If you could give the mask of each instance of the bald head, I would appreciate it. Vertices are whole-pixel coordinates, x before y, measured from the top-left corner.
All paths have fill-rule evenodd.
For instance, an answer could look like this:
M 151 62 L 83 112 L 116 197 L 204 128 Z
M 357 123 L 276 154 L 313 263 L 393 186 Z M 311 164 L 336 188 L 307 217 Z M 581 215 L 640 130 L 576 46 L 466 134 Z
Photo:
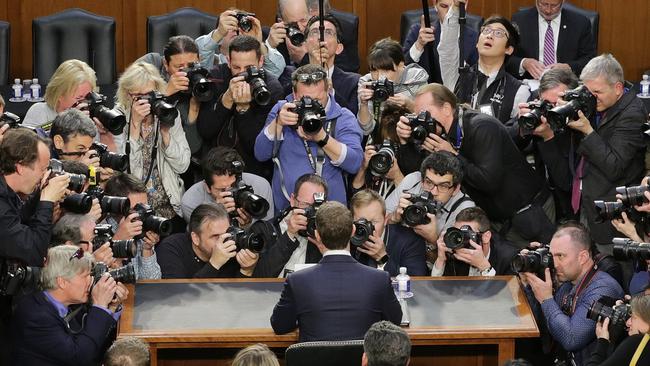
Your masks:
M 556 239 L 567 236 L 571 244 L 580 250 L 586 250 L 591 252 L 592 242 L 589 233 L 583 225 L 577 224 L 570 224 L 566 226 L 561 227 L 557 230 L 553 236 L 552 240 Z

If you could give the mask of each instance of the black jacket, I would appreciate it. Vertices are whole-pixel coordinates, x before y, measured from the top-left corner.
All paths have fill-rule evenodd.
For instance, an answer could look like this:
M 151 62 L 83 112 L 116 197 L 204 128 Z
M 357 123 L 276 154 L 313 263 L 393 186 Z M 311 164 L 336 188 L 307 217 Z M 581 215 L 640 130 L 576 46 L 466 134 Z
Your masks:
M 214 85 L 214 96 L 212 100 L 201 104 L 197 122 L 198 131 L 205 142 L 204 146 L 208 149 L 217 146 L 228 146 L 236 148 L 244 160 L 246 172 L 252 173 L 263 177 L 270 181 L 273 169 L 272 162 L 260 162 L 255 159 L 253 151 L 256 137 L 264 126 L 268 114 L 277 101 L 283 98 L 282 88 L 277 79 L 270 75 L 266 75 L 265 81 L 268 89 L 271 94 L 271 100 L 267 105 L 261 106 L 254 102 L 250 104 L 248 111 L 242 114 L 230 109 L 226 109 L 221 102 L 222 96 L 226 91 L 233 76 L 227 64 L 220 64 L 211 70 L 211 77 L 218 81 Z
M 494 233 L 490 245 L 490 256 L 488 260 L 490 264 L 494 269 L 497 275 L 514 275 L 515 273 L 512 269 L 511 265 L 512 259 L 518 254 L 519 249 L 515 247 L 509 242 L 500 240 Z M 443 276 L 468 276 L 470 265 L 464 262 L 455 259 L 452 257 L 447 259 Z
M 7 184 L 4 176 L 0 176 L 0 238 L 2 238 L 2 245 L 0 245 L 0 258 L 12 258 L 19 259 L 30 266 L 42 266 L 49 247 L 51 237 L 53 209 L 53 203 L 40 200 L 40 191 L 35 192 L 23 203 L 19 197 Z
M 339 105 L 348 109 L 356 116 L 358 112 L 358 96 L 357 91 L 360 75 L 352 72 L 347 72 L 335 65 L 331 77 L 334 90 L 335 99 Z

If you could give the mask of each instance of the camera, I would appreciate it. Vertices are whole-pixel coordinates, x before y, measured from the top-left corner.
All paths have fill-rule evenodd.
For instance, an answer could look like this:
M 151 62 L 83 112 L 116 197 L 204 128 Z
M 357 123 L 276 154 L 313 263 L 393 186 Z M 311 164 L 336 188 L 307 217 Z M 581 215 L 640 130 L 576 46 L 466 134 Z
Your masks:
M 132 263 L 126 265 L 117 269 L 109 270 L 107 265 L 102 262 L 96 262 L 91 271 L 93 279 L 93 284 L 95 284 L 100 280 L 104 273 L 108 272 L 111 277 L 117 282 L 125 284 L 134 284 L 136 281 L 136 276 L 134 267 Z
M 421 148 L 422 145 L 430 133 L 437 133 L 436 129 L 437 121 L 432 117 L 428 111 L 423 111 L 416 115 L 412 114 L 405 116 L 408 118 L 411 129 L 411 134 L 409 140 L 412 143 L 417 147 Z
M 631 315 L 631 308 L 629 304 L 622 304 L 611 306 L 604 304 L 601 299 L 593 303 L 588 310 L 587 314 L 587 318 L 597 322 L 609 318 L 610 320 L 608 329 L 611 330 L 616 328 L 625 329 L 627 319 L 629 319 Z
M 436 215 L 438 211 L 442 209 L 443 204 L 433 199 L 433 196 L 430 192 L 426 191 L 419 194 L 413 194 L 411 193 L 408 199 L 412 204 L 406 207 L 402 215 L 403 220 L 409 227 L 427 224 L 431 222 L 430 218 L 427 215 L 428 213 Z M 406 190 L 404 193 L 408 193 Z
M 601 200 L 595 200 L 594 204 L 596 208 L 597 217 L 595 221 L 601 223 L 615 219 L 622 219 L 622 213 L 624 212 L 628 213 L 629 212 L 623 203 L 618 201 L 614 202 L 608 202 Z
M 590 92 L 586 86 L 582 85 L 575 89 L 566 91 L 562 99 L 568 103 L 553 108 L 547 112 L 546 117 L 547 121 L 552 129 L 555 131 L 562 131 L 570 121 L 576 120 L 579 118 L 578 111 L 582 111 L 586 118 L 590 119 L 595 115 L 596 109 L 596 97 Z
M 305 36 L 303 32 L 301 32 L 296 22 L 292 23 L 291 23 L 285 28 L 286 30 L 287 37 L 294 46 L 297 47 L 301 46 L 305 41 Z
M 84 175 L 80 174 L 67 173 L 70 178 L 68 189 L 79 193 L 82 192 L 86 182 L 86 178 Z M 63 163 L 59 160 L 55 159 L 50 159 L 50 162 L 48 168 L 51 172 L 50 178 L 66 174 L 66 173 L 63 167 Z
M 167 236 L 171 234 L 173 228 L 171 221 L 162 217 L 156 216 L 152 208 L 148 204 L 137 203 L 133 209 L 133 211 L 138 213 L 139 219 L 143 224 L 142 233 L 133 239 L 143 239 L 147 231 L 151 231 L 161 236 Z
M 630 187 L 622 186 L 616 187 L 616 192 L 621 195 L 621 200 L 623 204 L 630 207 L 642 205 L 648 202 L 644 194 L 646 192 L 650 191 L 650 186 L 639 185 Z
M 373 90 L 372 99 L 373 103 L 386 101 L 389 97 L 394 96 L 394 83 L 390 80 L 388 80 L 385 76 L 380 78 L 377 80 L 372 82 L 369 88 Z
M 96 225 L 95 232 L 95 237 L 93 240 L 93 251 L 99 249 L 104 243 L 109 242 L 114 257 L 119 258 L 134 258 L 137 254 L 137 245 L 134 239 L 126 240 L 113 240 L 111 235 L 114 235 L 111 225 Z
M 21 120 L 19 116 L 10 112 L 5 112 L 1 115 L 0 116 L 0 127 L 5 126 L 3 125 L 7 124 L 11 127 L 8 128 L 15 128 L 20 127 L 20 122 Z
M 303 214 L 307 219 L 307 224 L 305 230 L 301 230 L 297 233 L 303 237 L 314 237 L 316 228 L 316 214 L 321 205 L 325 202 L 325 194 L 322 192 L 314 193 L 314 203 L 305 209 Z
M 1 262 L 0 275 L 0 295 L 5 296 L 12 296 L 23 292 L 22 289 L 36 290 L 39 285 L 40 274 L 42 269 L 41 267 L 35 267 L 27 266 L 16 260 L 5 259 Z
M 120 112 L 116 110 L 108 108 L 105 104 L 107 99 L 104 95 L 91 91 L 85 96 L 85 100 L 88 104 L 88 108 L 91 118 L 97 118 L 106 129 L 114 135 L 121 135 L 127 122 L 125 116 Z
M 93 201 L 93 197 L 85 193 L 75 193 L 69 195 L 64 198 L 60 205 L 65 211 L 78 214 L 85 214 L 89 213 L 92 208 Z
M 319 101 L 307 96 L 303 96 L 300 100 L 293 103 L 297 106 L 291 111 L 299 115 L 298 123 L 295 126 L 295 128 L 301 126 L 306 134 L 312 135 L 317 133 L 322 129 L 326 114 L 325 110 Z
M 199 102 L 206 102 L 213 98 L 213 90 L 211 86 L 211 82 L 209 80 L 209 71 L 198 63 L 190 63 L 187 68 L 180 70 L 186 73 L 186 76 L 189 80 L 188 92 L 192 94 Z
M 350 243 L 355 246 L 362 246 L 365 242 L 369 240 L 369 236 L 373 235 L 375 228 L 373 223 L 365 218 L 362 218 L 354 222 L 355 230 L 350 240 Z
M 125 154 L 120 154 L 109 151 L 108 146 L 104 144 L 97 142 L 93 142 L 90 149 L 96 151 L 97 155 L 100 159 L 100 166 L 105 168 L 109 168 L 114 170 L 123 172 L 127 170 L 129 162 L 128 156 Z
M 482 243 L 482 234 L 479 232 L 474 232 L 472 228 L 468 225 L 464 225 L 459 228 L 452 227 L 448 228 L 443 238 L 445 244 L 448 248 L 452 250 L 456 250 L 462 248 L 474 249 L 474 247 L 470 244 L 470 240 L 474 241 L 476 244 L 481 245 Z
M 130 201 L 128 197 L 107 196 L 101 187 L 97 185 L 93 185 L 85 192 L 90 196 L 98 199 L 101 207 L 102 213 L 106 214 L 108 213 L 116 215 L 125 216 L 129 215 L 130 209 Z
M 227 231 L 231 235 L 230 239 L 234 241 L 236 245 L 237 251 L 247 249 L 255 253 L 260 253 L 263 249 L 265 244 L 264 239 L 261 235 L 240 228 L 236 226 L 230 226 Z
M 545 268 L 553 269 L 553 259 L 548 246 L 542 246 L 542 247 L 529 251 L 525 254 L 519 254 L 512 259 L 511 266 L 514 272 L 519 273 L 525 272 L 534 273 L 541 279 L 545 280 Z
M 241 30 L 245 32 L 250 32 L 253 26 L 253 22 L 250 18 L 250 17 L 254 17 L 256 15 L 254 13 L 244 12 L 237 12 L 235 15 L 238 21 L 238 25 Z
M 271 95 L 269 91 L 265 82 L 266 75 L 264 69 L 259 69 L 253 65 L 249 65 L 242 74 L 245 78 L 245 82 L 250 83 L 251 90 L 251 94 L 255 103 L 261 106 L 266 105 L 271 101 Z
M 238 181 L 235 186 L 229 189 L 235 202 L 236 208 L 242 208 L 254 218 L 259 219 L 265 217 L 270 207 L 269 202 L 264 198 L 254 193 L 253 187 L 242 182 Z
M 520 129 L 528 132 L 532 131 L 539 126 L 542 122 L 540 117 L 546 117 L 548 111 L 549 111 L 554 107 L 551 103 L 545 100 L 540 101 L 536 101 L 528 103 L 529 112 L 519 117 L 518 122 Z
M 389 139 L 385 139 L 381 145 L 375 145 L 377 153 L 370 158 L 369 163 L 370 172 L 374 176 L 382 177 L 386 175 L 392 166 L 393 165 L 393 161 L 396 157 L 396 153 L 398 150 L 398 144 L 394 143 Z
M 650 259 L 650 243 L 642 243 L 634 241 L 628 238 L 615 238 L 612 240 L 613 246 L 613 256 L 618 260 L 627 260 L 631 259 L 648 260 Z
M 159 119 L 161 126 L 173 126 L 174 122 L 177 117 L 179 113 L 175 105 L 176 104 L 169 103 L 164 95 L 156 91 L 152 91 L 146 95 L 136 98 L 136 100 L 147 100 L 150 105 L 151 109 L 151 113 Z

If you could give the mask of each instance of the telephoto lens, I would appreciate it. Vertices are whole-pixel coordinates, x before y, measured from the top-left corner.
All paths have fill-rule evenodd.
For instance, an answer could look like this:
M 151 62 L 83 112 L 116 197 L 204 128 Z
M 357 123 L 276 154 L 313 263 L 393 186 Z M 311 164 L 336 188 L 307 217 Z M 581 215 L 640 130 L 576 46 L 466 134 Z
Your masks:
M 519 273 L 525 272 L 534 273 L 541 279 L 545 280 L 545 269 L 548 268 L 553 269 L 553 259 L 548 246 L 545 246 L 529 251 L 525 254 L 519 254 L 512 259 L 511 266 L 514 272 Z
M 616 191 L 621 197 L 621 201 L 623 205 L 631 207 L 635 206 L 639 206 L 648 203 L 648 201 L 643 193 L 650 191 L 650 186 L 646 185 L 640 185 L 638 186 L 626 187 L 624 186 L 616 187 Z
M 587 314 L 587 318 L 597 322 L 602 321 L 606 318 L 610 319 L 608 330 L 616 329 L 614 328 L 624 329 L 627 321 L 631 315 L 631 309 L 630 305 L 625 303 L 612 306 L 605 305 L 602 301 L 595 301 L 588 310 Z
M 71 194 L 64 198 L 63 202 L 61 204 L 61 208 L 68 212 L 79 214 L 85 214 L 89 213 L 92 208 L 92 203 L 93 197 L 88 195 L 84 193 L 74 193 L 76 194 Z
M 230 226 L 227 233 L 231 234 L 231 238 L 236 244 L 237 251 L 247 249 L 255 253 L 259 253 L 263 250 L 265 243 L 264 238 L 259 234 L 244 230 L 238 227 L 234 226 Z
M 133 239 L 143 239 L 147 231 L 151 231 L 163 237 L 171 234 L 173 228 L 171 221 L 162 217 L 156 216 L 153 210 L 149 205 L 139 203 L 132 209 L 139 214 L 139 220 L 143 222 L 142 233 Z
M 265 69 L 259 69 L 255 66 L 251 65 L 251 66 L 246 67 L 246 71 L 243 73 L 245 77 L 245 81 L 250 85 L 251 92 L 253 99 L 257 105 L 263 106 L 269 104 L 271 98 L 271 94 L 266 85 L 265 80 Z
M 134 239 L 128 240 L 111 240 L 110 245 L 113 255 L 113 257 L 118 258 L 134 258 L 137 254 L 137 245 Z
M 622 219 L 622 213 L 626 211 L 623 203 L 619 202 L 607 202 L 600 200 L 595 200 L 594 205 L 596 210 L 597 216 L 595 220 L 597 223 L 601 223 L 609 221 L 616 219 Z
M 106 264 L 102 262 L 96 262 L 91 271 L 93 279 L 93 284 L 95 284 L 100 280 L 104 273 L 108 272 L 111 277 L 117 282 L 125 284 L 134 284 L 136 281 L 136 275 L 133 263 L 130 263 L 122 267 L 115 269 L 109 270 Z
M 307 96 L 303 96 L 300 100 L 293 103 L 296 105 L 293 112 L 299 115 L 299 119 L 296 128 L 299 126 L 302 127 L 305 134 L 313 135 L 319 132 L 323 126 L 323 122 L 326 115 L 325 110 L 319 101 Z
M 246 184 L 240 181 L 233 187 L 230 189 L 237 208 L 242 208 L 254 218 L 259 219 L 265 217 L 270 207 L 270 205 L 268 201 L 262 197 L 254 193 L 252 186 Z
M 615 259 L 624 261 L 632 259 L 645 261 L 646 260 L 650 260 L 650 243 L 645 243 L 637 242 L 631 239 L 627 238 L 615 238 L 612 240 L 613 246 L 612 251 Z
M 96 118 L 99 120 L 103 127 L 114 135 L 118 135 L 122 134 L 123 130 L 127 123 L 126 118 L 123 113 L 122 113 L 117 110 L 108 108 L 106 105 L 107 98 L 103 95 L 95 92 L 90 92 L 85 96 L 85 100 L 88 104 L 88 110 L 91 118 Z

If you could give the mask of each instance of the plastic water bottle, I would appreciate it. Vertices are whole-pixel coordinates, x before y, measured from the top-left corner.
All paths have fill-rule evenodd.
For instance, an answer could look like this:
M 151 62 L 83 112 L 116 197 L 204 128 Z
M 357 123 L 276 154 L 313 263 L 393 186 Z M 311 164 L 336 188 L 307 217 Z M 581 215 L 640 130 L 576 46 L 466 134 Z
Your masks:
M 400 273 L 396 278 L 398 285 L 398 297 L 402 299 L 410 298 L 414 295 L 411 291 L 411 286 L 410 277 L 407 273 L 407 267 L 400 267 Z
M 24 79 L 23 82 L 23 90 L 22 92 L 25 99 L 25 100 L 30 101 L 31 97 L 31 89 L 30 89 L 32 81 L 31 79 Z
M 30 87 L 31 91 L 31 99 L 28 100 L 31 102 L 39 102 L 44 100 L 41 95 L 41 86 L 39 83 L 37 78 L 34 78 Z
M 650 83 L 649 76 L 645 74 L 642 77 L 642 82 L 641 80 L 640 85 L 641 93 L 638 94 L 639 97 L 644 98 L 650 98 Z
M 14 102 L 24 102 L 25 100 L 22 93 L 22 87 L 21 80 L 17 78 L 16 78 L 13 85 L 12 86 L 13 91 L 13 95 L 9 100 L 9 101 Z

